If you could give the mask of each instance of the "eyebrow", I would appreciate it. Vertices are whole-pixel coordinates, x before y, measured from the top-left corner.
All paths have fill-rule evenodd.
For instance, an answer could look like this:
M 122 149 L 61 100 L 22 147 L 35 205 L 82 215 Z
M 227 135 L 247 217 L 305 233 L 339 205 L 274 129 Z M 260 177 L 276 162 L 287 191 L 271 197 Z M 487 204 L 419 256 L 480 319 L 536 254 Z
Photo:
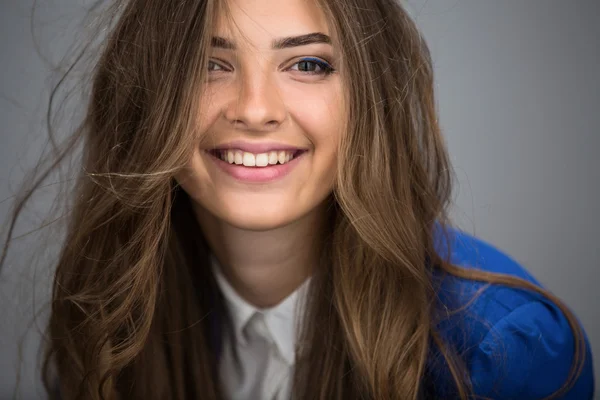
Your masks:
M 321 43 L 327 44 L 331 44 L 331 39 L 328 35 L 318 32 L 311 33 L 297 36 L 286 37 L 274 39 L 272 43 L 272 48 L 276 50 Z M 235 43 L 228 39 L 218 36 L 214 36 L 211 41 L 212 47 L 230 50 L 236 49 Z

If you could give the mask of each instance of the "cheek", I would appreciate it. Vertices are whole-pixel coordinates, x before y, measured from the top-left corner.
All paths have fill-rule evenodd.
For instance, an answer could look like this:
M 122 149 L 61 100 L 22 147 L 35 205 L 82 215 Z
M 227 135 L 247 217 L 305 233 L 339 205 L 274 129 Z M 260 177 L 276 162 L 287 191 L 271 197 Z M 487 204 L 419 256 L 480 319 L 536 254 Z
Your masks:
M 288 94 L 286 97 L 286 105 L 290 113 L 302 130 L 308 135 L 310 139 L 317 142 L 325 140 L 337 140 L 341 132 L 341 124 L 344 120 L 343 115 L 342 98 L 339 83 L 334 82 L 321 85 L 315 83 L 312 88 L 298 87 L 288 90 Z
M 207 131 L 217 120 L 223 108 L 223 104 L 224 100 L 222 95 L 219 95 L 217 90 L 209 87 L 203 95 L 201 95 L 200 108 L 198 111 L 197 123 L 199 132 L 204 135 Z
M 330 175 L 335 173 L 334 169 L 340 143 L 343 133 L 345 117 L 345 112 L 342 105 L 341 96 L 337 87 L 333 85 L 328 85 L 327 89 L 322 88 L 319 93 L 316 93 L 311 96 L 299 96 L 293 101 L 288 103 L 288 108 L 296 123 L 313 145 L 315 154 L 316 161 L 324 167 L 329 169 Z
M 203 193 L 212 192 L 214 189 L 208 176 L 206 166 L 203 165 L 201 157 L 199 157 L 198 150 L 195 150 L 190 160 L 186 164 L 186 166 L 175 174 L 175 179 L 180 186 L 194 199 L 197 200 L 201 198 Z

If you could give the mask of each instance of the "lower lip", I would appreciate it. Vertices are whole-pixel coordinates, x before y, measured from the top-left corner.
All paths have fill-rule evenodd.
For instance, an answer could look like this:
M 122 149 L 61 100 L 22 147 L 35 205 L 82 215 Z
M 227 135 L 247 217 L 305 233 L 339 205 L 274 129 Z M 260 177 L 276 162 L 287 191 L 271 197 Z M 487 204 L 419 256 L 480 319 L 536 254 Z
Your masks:
M 251 167 L 235 164 L 230 164 L 227 162 L 222 160 L 209 152 L 206 152 L 216 165 L 223 171 L 239 181 L 254 183 L 264 183 L 278 180 L 289 174 L 298 164 L 305 155 L 306 150 L 295 156 L 292 160 L 284 164 L 278 164 L 261 167 Z

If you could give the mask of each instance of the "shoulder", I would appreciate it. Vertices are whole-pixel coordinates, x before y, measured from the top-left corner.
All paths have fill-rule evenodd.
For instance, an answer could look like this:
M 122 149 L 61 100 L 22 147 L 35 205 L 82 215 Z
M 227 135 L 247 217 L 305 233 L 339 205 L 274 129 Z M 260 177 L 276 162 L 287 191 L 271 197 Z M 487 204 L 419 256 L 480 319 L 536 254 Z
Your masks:
M 437 328 L 445 341 L 458 350 L 470 374 L 476 395 L 498 399 L 519 398 L 533 399 L 544 398 L 558 389 L 567 381 L 574 356 L 575 339 L 565 316 L 553 302 L 535 292 L 457 278 L 440 274 L 435 277 L 438 297 L 445 314 Z M 518 277 L 539 286 L 539 282 L 513 259 L 484 241 L 458 231 L 450 231 L 449 240 L 450 262 L 466 269 L 475 269 Z M 590 348 L 586 340 L 586 363 L 578 381 L 563 399 L 590 399 L 593 394 L 593 377 Z

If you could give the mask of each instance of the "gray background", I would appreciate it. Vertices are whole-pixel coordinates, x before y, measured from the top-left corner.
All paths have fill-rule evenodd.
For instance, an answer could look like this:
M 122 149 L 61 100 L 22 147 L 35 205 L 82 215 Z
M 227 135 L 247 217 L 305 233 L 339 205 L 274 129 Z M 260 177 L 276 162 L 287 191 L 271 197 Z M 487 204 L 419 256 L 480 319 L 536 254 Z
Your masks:
M 600 273 L 599 233 L 600 219 L 596 209 L 600 179 L 600 135 L 597 128 L 600 123 L 600 6 L 596 0 L 409 0 L 407 4 L 428 38 L 435 64 L 440 117 L 459 182 L 453 216 L 459 226 L 491 242 L 526 266 L 545 286 L 567 302 L 581 319 L 595 351 L 596 377 L 600 379 L 600 303 L 597 295 Z M 35 51 L 30 28 L 31 0 L 0 0 L 0 55 L 2 62 L 0 77 L 0 219 L 4 221 L 18 182 L 36 159 L 44 142 L 43 120 L 49 89 L 57 76 Z M 20 367 L 20 399 L 42 398 L 34 360 L 40 337 L 38 331 L 44 320 L 43 312 L 37 327 L 30 325 L 34 310 L 41 311 L 48 292 L 50 273 L 45 252 L 35 264 L 29 262 L 29 256 L 39 237 L 32 235 L 16 241 L 0 280 L 0 399 L 11 398 L 16 379 L 16 361 L 20 351 L 26 361 Z M 73 38 L 74 23 L 85 11 L 84 2 L 72 0 L 39 1 L 34 31 L 48 61 L 57 61 Z M 41 222 L 53 194 L 51 186 L 27 211 L 20 225 L 19 234 Z

